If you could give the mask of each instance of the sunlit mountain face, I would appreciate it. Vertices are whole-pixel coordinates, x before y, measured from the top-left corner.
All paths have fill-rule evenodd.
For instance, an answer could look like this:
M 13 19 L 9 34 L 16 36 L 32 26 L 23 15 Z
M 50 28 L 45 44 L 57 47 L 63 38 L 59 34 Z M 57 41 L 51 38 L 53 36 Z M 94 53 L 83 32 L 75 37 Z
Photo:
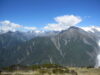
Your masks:
M 11 31 L 4 33 L 0 34 L 0 67 L 4 67 L 15 64 L 27 65 L 38 64 L 47 64 L 45 63 L 58 64 L 64 66 L 92 66 L 99 67 L 100 65 L 100 42 L 99 44 L 100 36 L 100 29 L 96 27 L 83 27 L 79 28 L 79 27 L 72 26 L 62 31 L 49 31 L 43 32 L 43 31 L 38 33 L 34 31 L 35 32 L 23 32 L 17 31 L 13 32 Z

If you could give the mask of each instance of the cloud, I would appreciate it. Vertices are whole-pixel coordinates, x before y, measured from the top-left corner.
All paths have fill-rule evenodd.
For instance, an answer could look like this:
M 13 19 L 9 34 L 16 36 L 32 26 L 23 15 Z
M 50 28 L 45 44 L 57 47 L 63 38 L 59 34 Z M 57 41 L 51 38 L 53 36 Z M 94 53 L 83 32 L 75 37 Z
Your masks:
M 35 27 L 25 27 L 27 26 L 23 27 L 24 29 L 31 30 L 35 30 L 37 28 Z
M 88 32 L 92 32 L 95 33 L 95 31 L 99 31 L 100 33 L 100 27 L 98 27 L 95 25 L 90 25 L 92 26 L 84 27 L 79 27 L 82 29 Z
M 17 24 L 14 23 L 9 21 L 10 20 L 3 20 L 5 21 L 0 21 L 0 31 L 5 32 L 11 31 L 24 30 L 35 30 L 37 28 L 35 27 L 29 27 Z
M 52 23 L 53 24 L 50 23 L 46 26 L 44 28 L 45 30 L 49 30 L 60 31 L 65 29 L 69 27 L 69 26 L 73 26 L 81 22 L 82 20 L 79 16 L 69 15 L 65 15 L 63 16 L 59 16 L 54 18 L 54 19 L 56 22 L 56 24 Z
M 6 32 L 9 31 L 15 31 L 17 27 L 18 28 L 22 26 L 11 22 L 7 20 L 4 21 L 0 21 L 0 31 Z
M 72 15 L 65 15 L 63 16 L 59 16 L 54 18 L 54 19 L 56 23 L 48 23 L 45 27 L 41 28 L 44 30 L 48 30 L 53 31 L 51 30 L 55 31 L 59 31 L 64 30 L 71 26 L 73 26 L 77 24 L 83 20 L 78 16 Z M 35 27 L 31 27 L 17 24 L 12 22 L 8 20 L 3 20 L 5 21 L 0 21 L 0 32 L 4 32 L 13 31 L 21 30 L 19 31 L 26 31 L 35 30 L 36 32 L 37 28 Z

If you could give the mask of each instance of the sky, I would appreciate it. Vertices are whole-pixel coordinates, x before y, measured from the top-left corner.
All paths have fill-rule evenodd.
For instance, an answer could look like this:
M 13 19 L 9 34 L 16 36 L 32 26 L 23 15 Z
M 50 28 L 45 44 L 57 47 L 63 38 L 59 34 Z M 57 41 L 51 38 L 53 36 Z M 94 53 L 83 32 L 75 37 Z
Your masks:
M 47 30 L 61 30 L 67 28 L 69 26 L 100 26 L 100 0 L 0 0 L 0 29 L 3 30 L 17 30 L 15 29 L 24 30 L 33 30 L 37 29 L 42 30 L 42 29 Z

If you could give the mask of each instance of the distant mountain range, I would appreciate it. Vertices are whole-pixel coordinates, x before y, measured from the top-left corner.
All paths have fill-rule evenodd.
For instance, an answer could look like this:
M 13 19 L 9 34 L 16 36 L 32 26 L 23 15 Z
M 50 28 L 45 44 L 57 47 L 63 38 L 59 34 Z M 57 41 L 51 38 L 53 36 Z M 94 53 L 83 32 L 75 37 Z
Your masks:
M 91 30 L 87 31 L 82 28 L 76 27 L 75 28 L 74 26 L 60 32 L 55 31 L 49 32 L 38 33 L 30 32 L 20 32 L 18 31 L 14 32 L 8 31 L 10 32 L 0 34 L 0 67 L 4 67 L 15 64 L 27 65 L 38 64 L 45 64 L 49 63 L 54 64 L 58 64 L 64 66 L 93 66 L 97 63 L 96 60 L 99 49 L 98 41 L 99 41 L 100 36 L 100 31 L 92 28 Z

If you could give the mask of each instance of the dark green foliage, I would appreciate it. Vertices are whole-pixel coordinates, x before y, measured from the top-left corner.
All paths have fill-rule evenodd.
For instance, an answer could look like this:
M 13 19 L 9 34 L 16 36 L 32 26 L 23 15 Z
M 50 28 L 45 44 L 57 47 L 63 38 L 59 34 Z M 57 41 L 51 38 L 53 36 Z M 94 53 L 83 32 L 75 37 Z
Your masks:
M 77 72 L 73 71 L 75 70 L 70 70 L 69 73 L 71 73 L 73 75 L 78 75 Z
M 94 68 L 94 66 L 87 66 L 87 69 L 92 68 Z
M 63 74 L 64 73 L 69 73 L 69 70 L 67 69 L 59 68 L 55 68 L 51 71 L 54 73 L 59 73 Z
M 21 70 L 25 70 L 26 71 L 32 69 L 28 66 L 20 65 L 18 64 L 14 64 L 16 65 L 12 65 L 7 67 L 2 68 L 2 70 L 6 71 L 10 71 Z
M 34 65 L 30 66 L 31 69 L 36 70 L 36 69 L 40 69 L 42 67 L 39 65 Z
M 49 71 L 45 69 L 40 69 L 39 72 L 40 74 L 49 73 Z
M 39 71 L 40 74 L 49 73 L 49 74 L 52 73 L 57 73 L 61 74 L 66 73 L 71 73 L 71 69 L 70 71 L 68 68 L 54 64 L 47 64 L 37 65 L 25 66 L 17 64 L 16 65 L 12 65 L 8 67 L 3 68 L 2 71 L 5 71 L 10 72 L 18 70 L 19 72 L 19 70 L 22 71 L 29 71 L 30 70 L 37 71 L 35 70 Z
M 56 64 L 44 64 L 42 65 L 41 66 L 41 67 L 48 68 L 58 68 L 63 67 Z
M 28 66 L 34 70 L 36 69 L 49 68 L 61 68 L 63 67 L 56 64 L 42 64 L 40 65 L 34 65 Z

